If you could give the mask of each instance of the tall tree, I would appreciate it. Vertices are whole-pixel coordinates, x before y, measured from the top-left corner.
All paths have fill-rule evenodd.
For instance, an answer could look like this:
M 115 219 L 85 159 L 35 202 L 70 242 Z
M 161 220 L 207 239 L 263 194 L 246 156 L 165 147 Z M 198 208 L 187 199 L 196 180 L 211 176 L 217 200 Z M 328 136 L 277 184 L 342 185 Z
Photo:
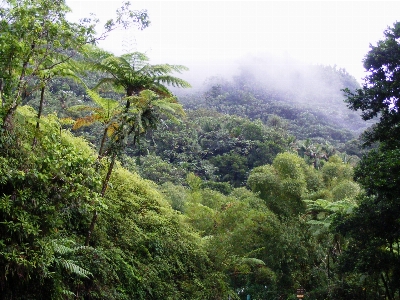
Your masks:
M 103 85 L 110 84 L 118 91 L 123 90 L 126 96 L 124 99 L 126 101 L 125 108 L 119 113 L 119 129 L 114 134 L 114 143 L 111 148 L 104 151 L 113 152 L 109 154 L 114 157 L 117 155 L 116 150 L 120 151 L 124 143 L 127 136 L 134 134 L 134 144 L 142 133 L 155 124 L 159 116 L 160 111 L 168 117 L 173 119 L 175 113 L 183 113 L 182 107 L 167 86 L 181 87 L 185 88 L 190 87 L 189 83 L 177 77 L 171 75 L 174 71 L 179 73 L 188 68 L 180 65 L 171 65 L 167 64 L 153 65 L 149 64 L 147 56 L 138 52 L 127 54 L 117 57 L 98 48 L 90 47 L 86 54 L 89 55 L 89 65 L 94 69 L 105 73 L 105 77 L 100 80 L 95 89 Z
M 89 126 L 96 122 L 102 123 L 103 127 L 103 135 L 99 146 L 98 159 L 100 159 L 104 154 L 105 145 L 107 137 L 112 135 L 116 129 L 118 125 L 116 117 L 120 114 L 122 109 L 118 101 L 116 100 L 105 98 L 100 97 L 97 93 L 87 88 L 87 92 L 90 97 L 98 106 L 88 105 L 79 105 L 71 107 L 69 111 L 84 111 L 89 113 L 84 116 L 77 119 L 74 124 L 72 129 L 75 130 L 85 126 Z
M 139 52 L 135 52 L 122 55 L 118 57 L 104 51 L 92 47 L 92 52 L 88 53 L 96 70 L 107 73 L 105 77 L 99 81 L 97 87 L 101 86 L 108 83 L 112 84 L 116 89 L 123 89 L 127 97 L 134 95 L 139 95 L 140 92 L 146 89 L 151 90 L 161 96 L 173 96 L 167 85 L 175 87 L 190 87 L 189 83 L 171 74 L 175 72 L 180 73 L 188 69 L 184 66 L 180 65 L 161 64 L 153 65 L 149 64 L 149 58 L 144 54 Z M 127 107 L 129 108 L 129 101 L 127 101 Z
M 102 185 L 101 196 L 104 197 L 110 180 L 117 157 L 125 147 L 126 138 L 133 134 L 134 138 L 133 145 L 135 147 L 140 135 L 145 133 L 150 128 L 156 128 L 161 119 L 162 114 L 174 120 L 176 115 L 183 114 L 182 106 L 178 103 L 175 97 L 161 98 L 156 94 L 149 90 L 142 90 L 138 96 L 131 96 L 127 101 L 134 104 L 117 117 L 117 121 L 113 124 L 112 143 L 107 151 L 110 156 L 110 163 Z M 90 227 L 86 239 L 85 245 L 89 245 L 91 235 L 94 229 L 98 214 L 97 210 L 94 210 Z M 100 159 L 104 153 L 100 150 L 99 155 Z M 104 134 L 107 133 L 109 127 L 106 127 Z
M 400 116 L 399 109 L 400 87 L 400 23 L 398 22 L 384 32 L 385 39 L 372 46 L 364 61 L 364 66 L 368 74 L 362 88 L 353 92 L 346 90 L 349 107 L 354 110 L 361 110 L 363 118 L 367 120 L 379 116 L 379 122 L 364 135 L 366 144 L 376 143 L 377 147 L 364 156 L 355 171 L 355 179 L 365 188 L 365 194 L 360 197 L 359 205 L 351 215 L 343 215 L 338 221 L 336 227 L 338 231 L 350 239 L 350 243 L 342 257 L 342 271 L 346 274 L 357 272 L 363 274 L 365 281 L 371 283 L 365 292 L 372 300 L 378 293 L 388 299 L 397 299 L 400 294 L 400 217 L 399 205 L 400 201 L 400 138 Z
M 400 128 L 398 125 L 400 121 L 399 101 L 400 97 L 400 45 L 399 41 L 400 37 L 400 22 L 398 22 L 384 31 L 385 39 L 378 42 L 376 46 L 370 45 L 370 50 L 364 59 L 364 67 L 367 73 L 361 89 L 356 89 L 354 92 L 349 89 L 344 90 L 347 97 L 346 101 L 350 109 L 355 110 L 361 110 L 363 119 L 368 120 L 379 117 L 379 121 L 374 128 L 366 133 L 366 143 L 369 144 L 376 142 L 383 141 L 398 145 L 398 138 L 400 135 Z
M 2 127 L 6 128 L 10 126 L 14 113 L 24 97 L 35 90 L 43 88 L 43 81 L 40 75 L 69 60 L 87 44 L 94 43 L 99 39 L 104 38 L 107 33 L 119 26 L 126 27 L 133 23 L 138 24 L 140 28 L 148 27 L 147 13 L 130 11 L 127 3 L 118 11 L 116 20 L 110 20 L 106 22 L 104 34 L 97 36 L 95 30 L 96 21 L 88 18 L 79 23 L 70 22 L 65 18 L 70 10 L 64 0 L 36 0 L 32 1 L 26 0 L 0 0 L 0 45 L 0 68 L 3 72 L 2 76 L 5 81 L 3 97 L 2 118 Z

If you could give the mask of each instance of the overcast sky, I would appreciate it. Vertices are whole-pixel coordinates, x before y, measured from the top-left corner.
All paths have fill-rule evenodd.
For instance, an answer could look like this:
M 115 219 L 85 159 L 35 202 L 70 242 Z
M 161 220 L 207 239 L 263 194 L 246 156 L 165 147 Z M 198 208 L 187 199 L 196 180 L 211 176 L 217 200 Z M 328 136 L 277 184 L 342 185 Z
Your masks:
M 237 59 L 259 53 L 268 53 L 290 61 L 294 59 L 299 62 L 328 65 L 344 68 L 360 82 L 364 74 L 362 59 L 368 51 L 370 43 L 375 45 L 377 41 L 383 38 L 383 31 L 400 19 L 400 1 L 218 1 L 155 1 L 131 1 L 133 9 L 147 9 L 151 22 L 151 26 L 143 31 L 133 30 L 112 33 L 100 46 L 118 55 L 131 50 L 145 52 L 150 58 L 152 63 L 160 63 L 183 64 L 189 67 L 193 72 L 207 76 L 214 75 L 224 75 L 233 67 Z M 66 0 L 73 12 L 73 19 L 85 17 L 93 13 L 103 22 L 115 16 L 115 10 L 122 5 L 122 1 L 112 0 Z M 192 82 L 198 80 L 203 80 L 202 76 L 193 75 Z

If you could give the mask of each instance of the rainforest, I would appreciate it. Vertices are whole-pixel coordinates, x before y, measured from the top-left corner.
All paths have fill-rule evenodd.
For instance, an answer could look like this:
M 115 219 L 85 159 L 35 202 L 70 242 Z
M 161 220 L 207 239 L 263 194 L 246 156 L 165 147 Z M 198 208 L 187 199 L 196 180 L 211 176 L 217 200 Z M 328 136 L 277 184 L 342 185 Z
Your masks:
M 246 57 L 235 75 L 229 77 L 213 76 L 200 88 L 193 89 L 184 76 L 187 69 L 184 65 L 153 64 L 146 54 L 138 52 L 116 55 L 97 46 L 98 41 L 106 38 L 115 29 L 132 27 L 143 31 L 152 23 L 146 11 L 134 10 L 125 2 L 99 33 L 96 19 L 88 17 L 75 24 L 66 18 L 69 9 L 64 0 L 0 0 L 0 300 L 40 299 L 202 299 L 400 299 L 400 293 L 400 93 L 400 23 L 395 23 L 384 32 L 384 39 L 371 46 L 363 64 L 368 73 L 362 85 L 344 69 L 334 66 L 310 65 L 305 68 L 294 67 L 280 73 L 248 66 L 248 60 L 270 62 L 272 57 Z

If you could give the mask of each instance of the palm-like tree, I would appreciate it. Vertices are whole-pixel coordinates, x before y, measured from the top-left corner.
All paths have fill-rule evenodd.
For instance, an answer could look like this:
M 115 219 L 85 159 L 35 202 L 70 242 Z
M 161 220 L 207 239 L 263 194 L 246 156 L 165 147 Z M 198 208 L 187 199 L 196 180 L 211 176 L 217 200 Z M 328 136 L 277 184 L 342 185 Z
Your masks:
M 173 96 L 167 86 L 180 87 L 186 88 L 191 86 L 189 83 L 170 74 L 175 72 L 180 73 L 188 69 L 184 66 L 180 65 L 160 64 L 152 65 L 148 63 L 149 59 L 145 54 L 138 52 L 129 53 L 118 57 L 101 52 L 100 55 L 100 60 L 94 63 L 94 68 L 99 71 L 104 72 L 110 75 L 100 80 L 97 87 L 107 83 L 111 83 L 116 88 L 120 90 L 123 89 L 127 97 L 139 94 L 142 90 L 150 90 L 161 96 Z M 127 105 L 129 108 L 129 101 Z
M 104 196 L 118 152 L 125 148 L 125 141 L 127 137 L 133 135 L 133 145 L 135 146 L 140 136 L 145 133 L 151 128 L 155 129 L 163 116 L 165 116 L 175 121 L 178 121 L 177 116 L 183 116 L 184 112 L 182 106 L 178 102 L 175 97 L 161 97 L 151 90 L 143 90 L 136 96 L 130 96 L 127 101 L 132 104 L 129 109 L 120 115 L 120 121 L 114 127 L 112 137 L 114 141 L 113 149 L 110 152 L 111 156 L 111 160 L 107 175 L 103 184 L 101 195 Z
M 180 87 L 190 87 L 190 84 L 183 80 L 170 74 L 174 72 L 180 73 L 188 68 L 180 65 L 171 65 L 167 64 L 157 65 L 149 65 L 147 56 L 138 52 L 127 54 L 117 57 L 95 49 L 98 53 L 94 53 L 93 57 L 100 53 L 101 59 L 93 63 L 94 69 L 104 72 L 107 76 L 101 79 L 95 88 L 97 88 L 105 84 L 110 84 L 119 91 L 123 90 L 126 96 L 123 98 L 126 102 L 125 107 L 121 113 L 117 116 L 118 120 L 117 125 L 112 127 L 116 129 L 112 136 L 113 142 L 112 146 L 107 151 L 111 157 L 107 173 L 103 183 L 101 195 L 104 196 L 110 179 L 117 155 L 125 146 L 125 142 L 127 137 L 133 134 L 135 145 L 140 135 L 144 133 L 150 128 L 155 128 L 163 115 L 176 120 L 176 115 L 182 115 L 183 111 L 182 107 L 177 100 L 169 90 L 167 86 Z M 88 245 L 97 219 L 97 211 L 95 210 L 93 214 L 92 221 L 87 235 L 85 244 Z
M 122 108 L 118 101 L 111 99 L 103 98 L 94 91 L 87 89 L 87 93 L 97 106 L 82 105 L 78 105 L 74 106 L 69 109 L 71 111 L 82 111 L 89 112 L 88 114 L 76 120 L 72 128 L 75 130 L 85 126 L 89 126 L 97 122 L 101 123 L 104 126 L 103 133 L 98 154 L 98 159 L 101 159 L 104 155 L 104 151 L 106 139 L 114 134 L 119 125 L 118 124 L 118 117 L 122 112 Z
M 111 85 L 118 91 L 123 91 L 125 94 L 125 108 L 119 117 L 119 121 L 120 129 L 130 126 L 131 130 L 119 130 L 114 139 L 114 150 L 120 148 L 128 135 L 135 131 L 134 138 L 138 139 L 138 128 L 132 125 L 132 117 L 137 115 L 137 111 L 140 106 L 139 98 L 143 100 L 145 96 L 150 97 L 150 93 L 146 93 L 140 96 L 140 93 L 145 90 L 153 91 L 152 97 L 158 96 L 168 99 L 173 99 L 173 95 L 167 86 L 180 87 L 186 88 L 191 86 L 188 82 L 172 75 L 172 73 L 180 73 L 188 68 L 184 66 L 180 65 L 161 64 L 151 65 L 148 58 L 145 54 L 138 52 L 134 52 L 117 57 L 98 48 L 89 47 L 85 52 L 90 59 L 91 67 L 97 71 L 102 71 L 105 75 L 94 88 L 94 90 L 104 85 Z M 150 112 L 149 108 L 143 111 L 143 116 Z M 169 101 L 169 106 L 172 107 L 173 102 Z M 130 109 L 131 105 L 135 106 L 133 110 Z M 164 114 L 168 111 L 164 109 Z M 166 116 L 171 117 L 171 113 Z M 175 98 L 176 108 L 177 102 Z M 156 119 L 158 116 L 154 115 Z
M 175 97 L 171 97 L 163 98 L 159 96 L 154 92 L 150 90 L 142 90 L 138 96 L 131 96 L 127 101 L 133 104 L 120 115 L 120 122 L 114 123 L 112 137 L 114 141 L 113 148 L 110 152 L 111 154 L 110 162 L 107 173 L 102 185 L 101 196 L 104 197 L 115 163 L 118 152 L 124 148 L 125 144 L 125 138 L 133 134 L 134 138 L 133 144 L 135 145 L 140 135 L 145 133 L 150 128 L 155 128 L 161 119 L 162 115 L 166 116 L 173 120 L 178 120 L 177 115 L 183 115 L 184 113 L 182 106 L 178 103 Z M 98 214 L 97 210 L 94 210 L 91 223 L 86 237 L 85 246 L 89 245 L 91 235 L 94 229 Z M 101 159 L 101 152 L 100 152 L 99 156 Z M 95 112 L 96 116 L 99 112 Z M 90 117 L 91 120 L 95 117 Z

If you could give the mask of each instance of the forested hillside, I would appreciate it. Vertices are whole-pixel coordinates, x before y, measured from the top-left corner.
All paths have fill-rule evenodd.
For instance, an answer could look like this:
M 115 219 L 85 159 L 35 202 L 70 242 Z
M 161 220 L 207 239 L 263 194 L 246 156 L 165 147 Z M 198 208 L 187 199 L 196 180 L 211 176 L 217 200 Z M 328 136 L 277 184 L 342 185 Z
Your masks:
M 369 74 L 361 86 L 344 70 L 329 66 L 288 66 L 284 69 L 255 67 L 251 60 L 245 60 L 239 74 L 228 78 L 215 77 L 208 79 L 203 88 L 194 90 L 184 79 L 185 66 L 152 63 L 145 54 L 137 52 L 117 56 L 96 46 L 96 42 L 118 27 L 136 26 L 141 31 L 151 24 L 145 11 L 132 11 L 126 2 L 106 24 L 103 32 L 95 33 L 96 20 L 86 19 L 80 24 L 67 21 L 68 8 L 63 1 L 37 0 L 2 0 L 0 6 L 0 126 L 0 299 L 297 299 L 296 289 L 305 289 L 304 299 L 397 299 L 400 293 L 399 222 L 398 79 L 400 23 L 385 31 L 385 39 L 372 47 L 364 62 Z

